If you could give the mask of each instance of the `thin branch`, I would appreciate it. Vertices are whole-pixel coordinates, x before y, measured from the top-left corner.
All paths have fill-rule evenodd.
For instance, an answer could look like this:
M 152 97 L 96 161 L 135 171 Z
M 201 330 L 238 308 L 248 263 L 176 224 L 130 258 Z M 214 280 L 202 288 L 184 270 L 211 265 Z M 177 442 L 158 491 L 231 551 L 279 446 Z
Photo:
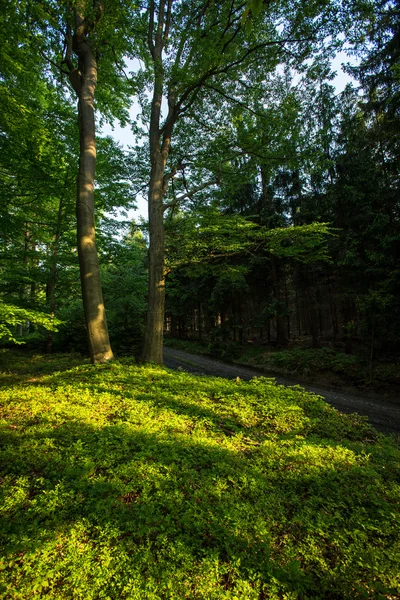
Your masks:
M 195 82 L 188 87 L 176 104 L 176 108 L 178 112 L 181 111 L 181 107 L 192 92 L 194 92 L 203 86 L 206 81 L 215 75 L 227 73 L 230 69 L 242 63 L 253 53 L 260 49 L 275 45 L 283 45 L 286 43 L 298 43 L 306 40 L 293 40 L 288 38 L 284 40 L 275 40 L 258 44 L 249 49 L 238 59 L 230 63 L 223 68 L 214 68 L 210 69 L 205 73 Z M 184 110 L 186 110 L 194 103 L 191 101 L 186 105 Z
M 168 0 L 167 11 L 165 27 L 164 31 L 163 42 L 163 47 L 166 44 L 169 36 L 170 25 L 171 21 L 172 4 L 172 0 Z
M 225 66 L 225 67 L 215 71 L 214 74 L 226 74 L 228 70 L 244 62 L 246 58 L 258 50 L 271 46 L 283 46 L 287 43 L 300 43 L 306 41 L 313 41 L 309 38 L 302 40 L 287 38 L 283 40 L 274 40 L 258 44 L 248 49 L 240 58 Z
M 217 179 L 213 179 L 208 181 L 201 185 L 185 193 L 178 197 L 177 197 L 175 201 L 167 204 L 164 204 L 163 209 L 164 211 L 175 206 L 183 200 L 188 197 L 190 198 L 195 194 L 200 191 L 212 185 L 218 184 L 218 180 Z
M 225 43 L 221 51 L 221 54 L 224 54 L 227 48 L 233 41 L 241 29 L 241 24 L 238 25 L 238 26 L 231 36 Z
M 69 75 L 69 71 L 64 70 L 60 64 L 58 64 L 50 58 L 39 48 L 39 52 L 44 59 L 61 72 L 66 75 Z
M 171 171 L 170 173 L 166 174 L 163 178 L 162 192 L 164 196 L 165 195 L 168 189 L 169 182 L 172 178 L 172 182 L 175 176 L 178 169 L 178 166 L 174 166 Z
M 128 77 L 124 68 L 120 63 L 116 54 L 115 50 L 113 46 L 110 46 L 114 57 L 114 61 L 116 66 L 123 74 L 127 82 L 133 85 L 133 81 L 132 78 Z
M 66 46 L 64 62 L 71 73 L 74 69 L 74 66 L 72 62 L 72 46 L 73 40 L 72 35 L 72 31 L 70 23 L 67 23 L 66 27 L 65 40 Z M 69 14 L 72 10 L 71 6 L 69 8 Z
M 150 0 L 149 17 L 149 21 L 148 42 L 149 48 L 152 56 L 155 61 L 155 48 L 153 39 L 154 29 L 154 0 Z
M 219 89 L 209 84 L 205 83 L 204 87 L 214 91 L 222 96 L 226 99 L 231 102 L 233 102 L 241 106 L 256 116 L 263 118 L 266 118 L 266 115 L 255 111 L 248 106 L 243 102 L 239 100 L 238 100 Z
M 165 18 L 164 10 L 165 6 L 165 0 L 159 0 L 159 9 L 157 29 L 155 37 L 155 49 L 156 55 L 160 58 L 163 47 L 163 33 Z

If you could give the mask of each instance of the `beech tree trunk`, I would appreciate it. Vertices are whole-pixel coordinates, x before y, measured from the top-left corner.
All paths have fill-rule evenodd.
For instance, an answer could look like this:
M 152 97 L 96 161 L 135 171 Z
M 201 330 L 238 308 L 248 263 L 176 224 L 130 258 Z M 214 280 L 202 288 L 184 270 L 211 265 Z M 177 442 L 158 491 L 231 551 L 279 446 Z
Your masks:
M 87 36 L 100 17 L 103 4 L 97 3 L 98 13 L 94 22 L 89 22 L 77 9 L 75 31 L 72 40 L 72 48 L 79 59 L 78 69 L 70 69 L 70 79 L 78 98 L 78 116 L 80 143 L 79 168 L 77 182 L 77 201 L 76 205 L 77 225 L 77 241 L 83 304 L 88 337 L 89 352 L 92 363 L 106 362 L 112 359 L 113 355 L 110 344 L 102 292 L 99 264 L 95 238 L 94 197 L 94 187 L 96 160 L 95 120 L 94 107 L 94 100 L 97 81 L 97 60 L 87 40 Z M 82 0 L 79 5 L 82 10 L 86 2 Z
M 164 171 L 165 167 L 159 149 L 155 148 L 152 157 L 152 164 L 148 202 L 149 202 L 149 237 L 150 241 L 149 252 L 149 285 L 147 319 L 142 361 L 163 364 L 163 338 L 165 295 L 164 241 L 163 204 L 163 192 L 162 194 Z
M 162 54 L 168 35 L 172 3 L 168 1 L 168 7 L 165 12 L 165 0 L 160 0 L 158 8 L 158 24 L 154 25 L 154 1 L 150 4 L 149 41 L 149 49 L 153 60 L 154 70 L 154 87 L 152 100 L 149 135 L 151 168 L 148 199 L 149 223 L 149 285 L 147 318 L 142 358 L 143 362 L 152 362 L 163 365 L 163 340 L 165 297 L 164 225 L 163 215 L 164 211 L 163 198 L 169 185 L 165 177 L 165 170 L 170 150 L 171 138 L 176 116 L 173 94 L 168 93 L 168 102 L 169 108 L 167 122 L 161 131 L 160 125 L 164 80 L 164 71 Z

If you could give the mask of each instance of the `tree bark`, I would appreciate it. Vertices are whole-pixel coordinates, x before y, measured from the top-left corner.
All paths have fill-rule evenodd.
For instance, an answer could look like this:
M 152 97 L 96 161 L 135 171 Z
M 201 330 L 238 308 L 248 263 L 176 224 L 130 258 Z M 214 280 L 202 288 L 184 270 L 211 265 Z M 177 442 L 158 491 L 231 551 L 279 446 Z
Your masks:
M 76 19 L 76 26 L 72 41 L 72 48 L 79 59 L 78 69 L 70 70 L 70 79 L 78 98 L 78 116 L 80 143 L 79 168 L 77 182 L 77 201 L 76 205 L 77 225 L 77 241 L 83 304 L 88 337 L 89 352 L 92 363 L 107 362 L 113 358 L 109 337 L 101 285 L 100 270 L 95 238 L 94 197 L 94 186 L 96 162 L 95 118 L 94 107 L 94 100 L 97 81 L 97 60 L 87 40 L 88 33 L 100 17 L 102 5 L 98 3 L 98 12 L 95 23 L 89 22 L 77 10 Z M 81 0 L 81 8 L 85 3 Z
M 164 172 L 164 166 L 156 149 L 152 159 L 152 164 L 149 194 L 149 237 L 150 241 L 149 252 L 149 286 L 147 320 L 142 361 L 163 364 L 163 356 L 162 352 L 164 319 L 165 293 L 164 243 L 164 233 L 162 192 Z
M 149 139 L 150 143 L 150 152 L 151 168 L 148 199 L 149 223 L 149 283 L 148 306 L 144 345 L 142 357 L 142 361 L 163 364 L 163 340 L 165 297 L 165 278 L 166 274 L 164 258 L 165 242 L 163 212 L 164 214 L 163 198 L 168 185 L 164 176 L 169 153 L 174 122 L 176 118 L 174 98 L 170 89 L 168 96 L 169 111 L 166 125 L 161 133 L 160 125 L 164 80 L 164 71 L 162 54 L 165 43 L 168 38 L 169 24 L 172 3 L 168 1 L 168 7 L 165 13 L 165 1 L 159 0 L 158 23 L 154 25 L 154 2 L 151 2 L 149 28 L 149 47 L 154 67 L 154 85 L 151 110 Z M 154 30 L 155 37 L 153 42 Z

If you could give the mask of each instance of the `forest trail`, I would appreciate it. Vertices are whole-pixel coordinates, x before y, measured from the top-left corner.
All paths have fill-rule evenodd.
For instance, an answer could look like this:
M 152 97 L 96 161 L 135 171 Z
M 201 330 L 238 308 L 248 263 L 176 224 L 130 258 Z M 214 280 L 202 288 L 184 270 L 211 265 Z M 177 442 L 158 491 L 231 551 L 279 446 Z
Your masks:
M 166 367 L 175 370 L 179 368 L 189 373 L 233 379 L 237 377 L 246 381 L 258 376 L 275 378 L 278 383 L 287 386 L 300 385 L 309 391 L 324 397 L 326 401 L 339 410 L 346 413 L 356 413 L 367 416 L 371 424 L 378 430 L 384 433 L 400 433 L 400 399 L 387 399 L 380 396 L 366 393 L 350 393 L 321 386 L 305 383 L 270 373 L 223 362 L 218 360 L 192 354 L 179 350 L 164 347 L 164 363 Z

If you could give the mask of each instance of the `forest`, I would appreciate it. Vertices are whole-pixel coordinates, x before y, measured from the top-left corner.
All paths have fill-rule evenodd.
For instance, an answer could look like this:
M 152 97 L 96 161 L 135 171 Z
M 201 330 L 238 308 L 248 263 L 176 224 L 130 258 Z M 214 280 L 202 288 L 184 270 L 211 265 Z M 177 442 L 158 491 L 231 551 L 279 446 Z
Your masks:
M 380 434 L 361 415 L 341 413 L 304 388 L 278 385 L 273 375 L 290 375 L 295 383 L 314 382 L 381 397 L 396 406 L 400 383 L 400 0 L 0 0 L 0 541 L 0 592 L 5 598 L 166 599 L 400 599 L 400 437 Z M 164 367 L 163 348 L 171 348 L 253 368 L 266 375 L 248 381 L 191 375 Z M 146 201 L 147 216 L 133 216 L 137 205 Z

